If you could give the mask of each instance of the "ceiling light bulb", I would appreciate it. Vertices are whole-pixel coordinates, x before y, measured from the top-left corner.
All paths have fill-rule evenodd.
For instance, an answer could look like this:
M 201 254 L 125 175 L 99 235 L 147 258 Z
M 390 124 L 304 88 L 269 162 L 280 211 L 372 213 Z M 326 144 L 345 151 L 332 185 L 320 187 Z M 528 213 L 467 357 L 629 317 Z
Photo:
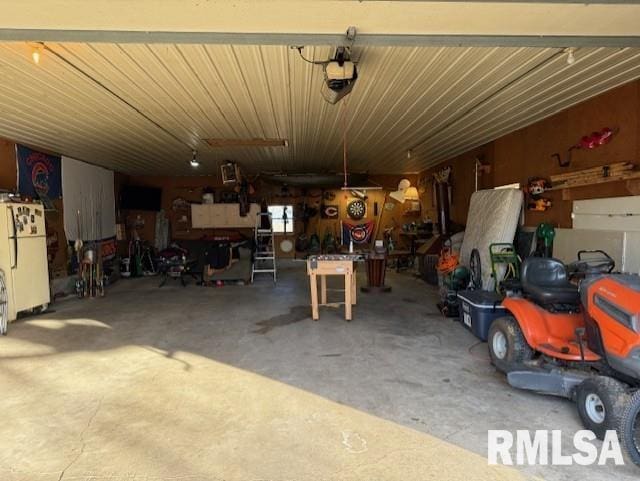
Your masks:
M 194 150 L 192 153 L 192 158 L 190 162 L 190 165 L 195 168 L 196 166 L 197 168 L 200 164 L 197 158 L 197 151 Z
M 410 149 L 408 149 L 407 152 L 407 159 L 411 159 L 412 154 L 412 150 Z
M 33 62 L 37 65 L 39 65 L 41 55 L 40 48 L 41 47 L 34 47 L 32 51 L 32 58 Z
M 567 58 L 566 60 L 568 65 L 572 65 L 575 61 L 574 48 L 569 48 L 565 51 L 567 52 Z

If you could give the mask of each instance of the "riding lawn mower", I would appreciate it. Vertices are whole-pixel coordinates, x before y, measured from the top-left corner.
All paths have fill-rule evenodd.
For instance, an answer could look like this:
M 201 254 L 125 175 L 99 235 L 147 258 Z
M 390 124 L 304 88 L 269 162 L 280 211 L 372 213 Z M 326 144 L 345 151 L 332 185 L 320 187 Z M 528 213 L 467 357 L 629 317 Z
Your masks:
M 522 264 L 520 291 L 510 294 L 501 302 L 508 315 L 497 319 L 491 324 L 488 342 L 491 360 L 498 370 L 506 374 L 509 384 L 514 387 L 575 400 L 582 423 L 601 440 L 608 430 L 616 430 L 629 457 L 635 464 L 640 465 L 640 275 L 614 274 L 615 262 L 604 251 L 580 251 L 577 260 L 567 266 L 555 258 L 528 257 Z

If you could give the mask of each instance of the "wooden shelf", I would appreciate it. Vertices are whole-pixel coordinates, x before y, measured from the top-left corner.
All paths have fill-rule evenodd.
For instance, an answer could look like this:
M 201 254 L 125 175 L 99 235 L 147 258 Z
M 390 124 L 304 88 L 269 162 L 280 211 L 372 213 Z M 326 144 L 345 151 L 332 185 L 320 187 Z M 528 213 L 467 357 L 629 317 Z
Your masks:
M 601 184 L 598 190 L 589 185 L 585 185 L 571 189 L 567 188 L 560 190 L 562 201 L 568 201 L 590 199 L 594 198 L 613 197 L 624 195 L 640 195 L 640 178 L 626 180 L 619 180 Z
M 596 185 L 605 183 L 614 182 L 625 181 L 640 178 L 640 171 L 634 171 L 619 175 L 614 175 L 586 181 L 567 185 L 562 185 L 549 188 L 548 191 L 555 191 L 559 190 L 563 191 L 569 189 L 582 187 Z

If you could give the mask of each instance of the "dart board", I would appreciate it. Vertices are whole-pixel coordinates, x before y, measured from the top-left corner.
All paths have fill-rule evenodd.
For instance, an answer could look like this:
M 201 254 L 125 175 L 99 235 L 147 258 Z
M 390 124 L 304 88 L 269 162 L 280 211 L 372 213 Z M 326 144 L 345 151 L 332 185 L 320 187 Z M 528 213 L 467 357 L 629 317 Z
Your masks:
M 365 215 L 366 211 L 366 204 L 364 200 L 360 199 L 355 199 L 350 202 L 347 206 L 347 213 L 350 218 L 354 220 L 358 220 L 362 219 Z

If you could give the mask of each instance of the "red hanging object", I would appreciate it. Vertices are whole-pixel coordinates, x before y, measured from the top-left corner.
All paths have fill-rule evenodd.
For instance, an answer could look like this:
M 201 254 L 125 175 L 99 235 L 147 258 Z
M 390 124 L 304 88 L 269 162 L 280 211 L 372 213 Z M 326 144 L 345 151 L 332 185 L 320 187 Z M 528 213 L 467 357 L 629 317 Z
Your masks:
M 602 145 L 604 145 L 610 142 L 614 134 L 617 133 L 618 128 L 614 130 L 610 128 L 606 127 L 598 132 L 594 132 L 587 136 L 582 137 L 579 143 L 572 147 L 574 149 L 594 149 Z
M 609 143 L 614 135 L 618 133 L 619 129 L 617 128 L 612 129 L 607 126 L 598 132 L 593 132 L 589 135 L 583 136 L 578 143 L 570 147 L 568 150 L 567 160 L 563 161 L 558 153 L 552 155 L 552 157 L 557 158 L 560 166 L 563 167 L 570 165 L 571 159 L 571 151 L 578 149 L 592 150 L 596 148 Z

